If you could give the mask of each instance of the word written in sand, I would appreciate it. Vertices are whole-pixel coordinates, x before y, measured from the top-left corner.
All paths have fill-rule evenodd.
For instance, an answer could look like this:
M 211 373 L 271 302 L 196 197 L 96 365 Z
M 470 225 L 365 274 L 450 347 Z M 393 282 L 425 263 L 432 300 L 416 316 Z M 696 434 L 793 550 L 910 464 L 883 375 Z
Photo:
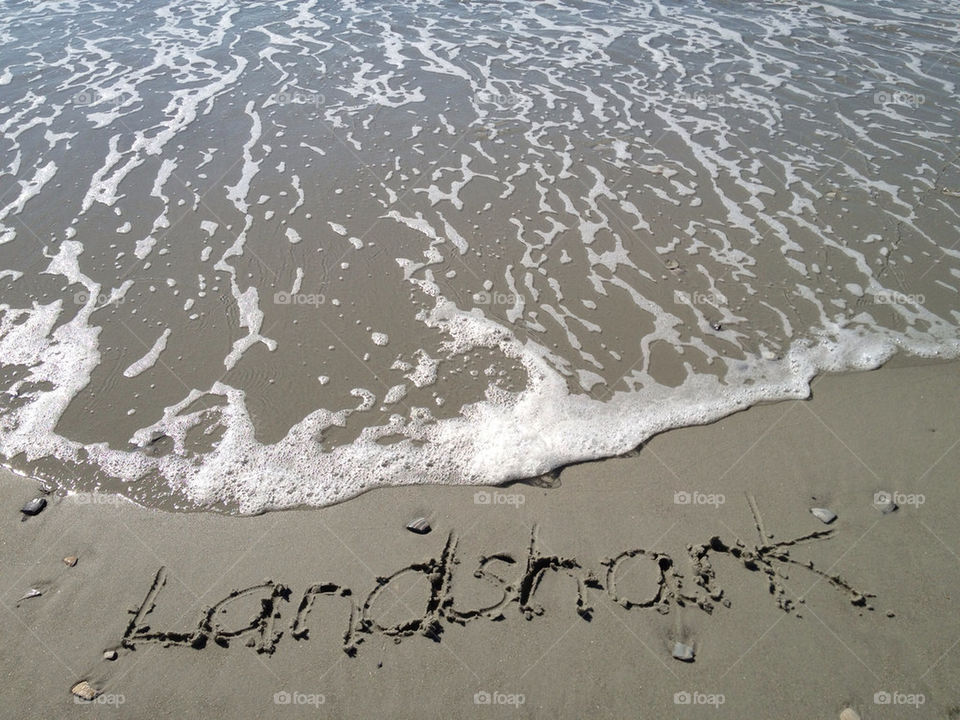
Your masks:
M 450 532 L 439 555 L 423 562 L 410 564 L 385 577 L 377 578 L 375 586 L 360 599 L 351 588 L 332 582 L 310 585 L 295 599 L 290 587 L 271 580 L 234 591 L 212 606 L 201 611 L 196 627 L 187 631 L 160 631 L 148 624 L 168 575 L 161 566 L 142 604 L 134 611 L 121 643 L 130 650 L 148 642 L 199 649 L 213 643 L 224 647 L 241 640 L 261 653 L 272 654 L 285 633 L 295 640 L 308 640 L 315 604 L 319 599 L 336 600 L 344 614 L 343 650 L 352 657 L 366 638 L 380 634 L 397 640 L 419 634 L 438 642 L 447 625 L 461 625 L 480 620 L 503 621 L 512 608 L 529 621 L 545 612 L 536 601 L 538 590 L 548 574 L 555 573 L 574 579 L 576 587 L 576 612 L 589 622 L 596 601 L 611 602 L 627 610 L 652 609 L 666 614 L 671 606 L 695 606 L 711 614 L 718 604 L 729 607 L 710 562 L 712 556 L 725 555 L 735 559 L 746 570 L 760 575 L 777 606 L 789 613 L 797 611 L 781 580 L 785 566 L 794 565 L 814 574 L 848 596 L 852 605 L 871 610 L 870 595 L 857 590 L 840 576 L 821 571 L 811 563 L 793 560 L 788 551 L 796 546 L 828 539 L 835 531 L 830 529 L 775 543 L 768 538 L 753 499 L 749 499 L 761 542 L 750 547 L 738 540 L 728 543 L 715 536 L 704 544 L 688 546 L 689 583 L 670 555 L 640 548 L 626 550 L 602 561 L 599 575 L 583 565 L 576 558 L 544 554 L 538 546 L 537 526 L 533 527 L 525 558 L 521 561 L 508 552 L 479 557 L 473 576 L 493 586 L 500 597 L 490 605 L 470 606 L 470 598 L 454 592 L 454 570 L 462 562 L 457 553 L 458 537 Z M 428 586 L 427 600 L 417 616 L 388 625 L 377 609 L 393 583 L 405 575 Z M 646 597 L 627 597 L 618 588 L 618 575 L 624 574 L 627 564 L 648 563 L 657 580 Z M 244 626 L 226 627 L 221 620 L 230 606 L 246 598 L 247 602 L 259 600 L 259 611 Z

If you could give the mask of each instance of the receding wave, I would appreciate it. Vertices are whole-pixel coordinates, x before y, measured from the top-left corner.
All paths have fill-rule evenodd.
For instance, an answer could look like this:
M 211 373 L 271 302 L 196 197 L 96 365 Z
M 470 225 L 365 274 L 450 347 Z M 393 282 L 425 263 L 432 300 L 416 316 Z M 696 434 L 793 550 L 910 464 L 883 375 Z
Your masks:
M 376 486 L 411 483 L 493 483 L 540 474 L 568 462 L 622 453 L 665 428 L 705 422 L 760 401 L 805 396 L 817 372 L 876 367 L 897 351 L 928 357 L 960 356 L 960 182 L 954 41 L 959 14 L 941 3 L 661 2 L 171 2 L 56 2 L 5 3 L 0 14 L 0 131 L 0 452 L 10 466 L 68 491 L 100 489 L 150 506 L 242 512 L 339 501 Z

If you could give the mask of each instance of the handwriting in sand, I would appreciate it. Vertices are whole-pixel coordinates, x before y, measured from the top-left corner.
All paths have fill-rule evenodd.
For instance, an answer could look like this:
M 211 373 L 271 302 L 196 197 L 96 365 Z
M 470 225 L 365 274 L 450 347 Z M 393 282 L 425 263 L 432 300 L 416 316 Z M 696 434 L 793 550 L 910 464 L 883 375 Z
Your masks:
M 534 525 L 523 562 L 509 552 L 480 556 L 473 574 L 498 589 L 500 599 L 489 605 L 470 607 L 469 598 L 455 595 L 453 588 L 454 571 L 463 561 L 458 555 L 458 536 L 450 533 L 437 557 L 404 566 L 389 576 L 377 578 L 375 585 L 360 601 L 352 589 L 330 581 L 307 586 L 294 607 L 292 588 L 271 580 L 235 591 L 201 612 L 197 625 L 189 631 L 157 631 L 148 624 L 167 578 L 167 570 L 161 566 L 140 607 L 134 610 L 121 644 L 132 650 L 144 642 L 201 649 L 213 643 L 224 647 L 241 640 L 261 653 L 272 654 L 285 634 L 297 641 L 309 639 L 310 617 L 318 598 L 337 598 L 343 609 L 343 650 L 353 657 L 364 640 L 378 634 L 399 640 L 417 634 L 439 642 L 445 627 L 483 620 L 503 620 L 513 608 L 529 621 L 546 612 L 536 601 L 538 589 L 548 573 L 561 573 L 576 580 L 576 611 L 584 620 L 591 620 L 595 601 L 611 602 L 627 610 L 652 609 L 666 614 L 672 606 L 693 606 L 712 614 L 718 604 L 729 607 L 710 561 L 711 556 L 726 555 L 735 559 L 744 569 L 762 576 L 770 594 L 781 609 L 788 613 L 796 611 L 795 603 L 787 597 L 782 569 L 791 565 L 812 573 L 845 594 L 854 606 L 872 610 L 868 602 L 872 595 L 859 591 L 840 576 L 815 568 L 813 563 L 792 559 L 790 550 L 800 545 L 828 540 L 835 534 L 833 528 L 774 543 L 766 533 L 755 502 L 749 498 L 760 542 L 749 546 L 738 539 L 728 543 L 715 535 L 705 543 L 687 546 L 689 575 L 680 572 L 673 556 L 641 548 L 628 549 L 599 563 L 603 570 L 597 574 L 574 557 L 544 554 L 538 545 L 538 529 Z M 429 597 L 420 615 L 398 623 L 384 626 L 378 619 L 376 603 L 394 581 L 407 574 L 419 575 L 429 586 Z M 657 577 L 655 588 L 648 597 L 625 597 L 617 588 L 618 575 L 628 562 L 651 562 Z M 229 629 L 217 620 L 238 599 L 260 597 L 260 610 L 245 626 Z

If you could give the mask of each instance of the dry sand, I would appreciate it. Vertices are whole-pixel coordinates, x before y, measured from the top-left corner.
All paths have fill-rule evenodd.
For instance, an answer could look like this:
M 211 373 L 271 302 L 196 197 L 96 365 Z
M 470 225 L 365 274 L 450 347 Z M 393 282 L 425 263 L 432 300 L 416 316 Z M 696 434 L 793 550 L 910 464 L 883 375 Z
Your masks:
M 22 523 L 18 507 L 35 495 L 33 482 L 6 474 L 0 478 L 2 558 L 1 562 L 3 718 L 118 717 L 582 718 L 586 717 L 835 718 L 850 705 L 864 718 L 954 718 L 960 716 L 960 632 L 954 601 L 959 593 L 960 364 L 899 364 L 879 371 L 817 380 L 812 400 L 756 407 L 709 426 L 666 432 L 629 457 L 577 465 L 539 483 L 498 488 L 416 487 L 376 490 L 339 506 L 246 518 L 148 511 L 104 496 L 50 497 L 46 510 Z M 102 693 L 94 703 L 76 704 L 69 688 L 82 679 Z M 899 492 L 899 510 L 885 515 L 872 506 L 876 491 Z M 434 529 L 422 537 L 403 529 L 406 521 L 426 515 Z M 677 639 L 695 648 L 692 664 L 670 657 Z M 828 527 L 808 513 L 811 506 L 830 508 L 839 518 Z M 43 594 L 17 602 L 32 587 Z M 103 659 L 103 651 L 115 648 L 117 660 Z M 231 591 L 250 590 L 227 603 Z

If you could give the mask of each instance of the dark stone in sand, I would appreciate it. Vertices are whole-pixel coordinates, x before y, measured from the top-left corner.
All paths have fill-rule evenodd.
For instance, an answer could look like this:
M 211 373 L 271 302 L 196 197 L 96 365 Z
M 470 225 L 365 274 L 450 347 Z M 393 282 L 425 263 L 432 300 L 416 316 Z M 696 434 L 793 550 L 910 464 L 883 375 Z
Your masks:
M 412 521 L 406 526 L 408 530 L 417 534 L 426 534 L 430 532 L 432 528 L 427 520 L 421 517 Z
M 46 499 L 42 498 L 35 498 L 26 503 L 21 509 L 21 512 L 25 515 L 30 516 L 34 516 L 38 514 L 46 507 L 47 503 Z

